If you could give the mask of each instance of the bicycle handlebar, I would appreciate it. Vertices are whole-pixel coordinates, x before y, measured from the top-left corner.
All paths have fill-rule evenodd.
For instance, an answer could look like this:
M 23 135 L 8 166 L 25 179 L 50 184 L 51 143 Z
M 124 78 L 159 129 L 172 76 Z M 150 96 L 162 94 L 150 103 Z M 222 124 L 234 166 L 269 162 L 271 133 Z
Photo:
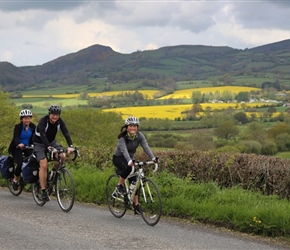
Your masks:
M 70 151 L 74 152 L 74 156 L 72 160 L 74 161 L 77 157 L 81 157 L 80 156 L 79 152 L 78 147 L 68 147 L 66 150 L 62 149 L 57 149 L 53 147 L 49 148 L 51 149 L 48 149 L 49 156 L 49 160 L 53 159 L 53 155 L 56 153 L 60 154 L 63 153 L 68 153 L 66 152 Z
M 78 157 L 80 157 L 80 153 L 79 152 L 78 147 L 74 147 L 74 148 L 71 147 L 67 148 L 74 152 L 74 156 L 72 160 L 73 161 Z
M 157 171 L 159 166 L 158 162 L 154 161 L 152 160 L 150 161 L 134 161 L 134 165 L 132 168 L 131 174 L 132 172 L 133 174 L 135 170 L 134 166 L 136 166 L 138 166 L 140 169 L 140 166 L 151 165 L 153 165 L 154 163 L 155 167 L 153 171 L 154 172 L 156 172 Z M 158 157 L 156 157 L 156 160 L 158 161 Z

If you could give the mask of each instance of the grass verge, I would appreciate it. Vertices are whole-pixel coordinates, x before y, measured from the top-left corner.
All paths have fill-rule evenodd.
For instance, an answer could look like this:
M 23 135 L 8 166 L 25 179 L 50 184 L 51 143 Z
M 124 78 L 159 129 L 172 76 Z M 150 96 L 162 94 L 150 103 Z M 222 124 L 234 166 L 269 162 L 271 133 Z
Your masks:
M 211 183 L 197 184 L 189 180 L 178 179 L 173 175 L 166 172 L 164 172 L 150 176 L 158 186 L 162 196 L 163 210 L 163 215 L 168 216 L 188 219 L 193 222 L 197 222 L 207 223 L 232 229 L 237 231 L 265 236 L 290 238 L 290 204 L 288 200 L 281 199 L 277 196 L 265 196 L 261 194 L 245 190 L 239 187 L 227 189 L 220 189 L 216 183 Z M 95 168 L 88 167 L 84 167 L 79 169 L 72 169 L 76 184 L 77 199 L 82 202 L 87 202 L 99 204 L 106 204 L 105 193 L 106 180 L 113 171 L 113 169 L 107 169 L 102 171 Z

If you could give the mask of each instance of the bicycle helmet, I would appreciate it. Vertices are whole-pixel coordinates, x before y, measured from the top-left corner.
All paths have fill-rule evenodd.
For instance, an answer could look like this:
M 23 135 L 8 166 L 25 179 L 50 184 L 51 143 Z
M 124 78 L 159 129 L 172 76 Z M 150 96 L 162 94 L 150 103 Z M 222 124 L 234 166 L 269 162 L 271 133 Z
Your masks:
M 125 121 L 125 125 L 127 125 L 127 126 L 131 124 L 139 126 L 140 124 L 139 120 L 137 120 L 139 119 L 133 116 L 129 116 Z
M 21 118 L 26 117 L 32 117 L 32 112 L 30 110 L 26 109 L 22 110 L 21 110 L 19 114 L 20 119 Z
M 49 112 L 49 114 L 59 114 L 60 116 L 61 112 L 61 107 L 56 105 L 51 105 L 48 110 Z

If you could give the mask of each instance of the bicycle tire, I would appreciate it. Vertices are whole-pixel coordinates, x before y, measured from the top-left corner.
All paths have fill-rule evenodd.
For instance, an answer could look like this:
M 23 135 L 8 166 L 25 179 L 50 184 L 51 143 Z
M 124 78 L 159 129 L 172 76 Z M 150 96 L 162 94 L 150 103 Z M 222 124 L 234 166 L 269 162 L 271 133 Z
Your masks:
M 117 174 L 113 174 L 111 175 L 110 175 L 106 183 L 106 198 L 108 207 L 111 213 L 117 218 L 121 218 L 125 215 L 127 208 L 126 204 L 124 201 L 124 196 L 120 196 L 116 191 L 117 186 L 119 181 L 119 177 Z
M 162 210 L 162 205 L 161 196 L 158 188 L 156 184 L 150 179 L 147 178 L 143 180 L 143 186 L 139 185 L 141 186 L 138 188 L 139 201 L 139 205 L 141 209 L 141 215 L 143 219 L 147 224 L 151 226 L 155 226 L 159 221 L 161 216 Z
M 39 180 L 35 183 L 32 183 L 31 186 L 33 198 L 35 201 L 37 205 L 42 206 L 47 202 L 45 201 L 43 201 L 41 197 L 42 196 L 42 192 Z
M 24 188 L 25 184 L 22 178 L 23 177 L 19 177 L 18 185 L 18 189 L 16 190 L 13 189 L 13 178 L 11 178 L 7 179 L 7 184 L 8 188 L 12 195 L 17 196 L 19 196 L 22 192 Z
M 54 178 L 57 178 L 56 183 L 56 195 L 58 203 L 61 209 L 65 212 L 69 212 L 72 208 L 74 204 L 75 196 L 75 185 L 73 177 L 71 173 L 68 169 L 64 168 L 63 168 L 58 172 L 56 173 L 56 177 Z

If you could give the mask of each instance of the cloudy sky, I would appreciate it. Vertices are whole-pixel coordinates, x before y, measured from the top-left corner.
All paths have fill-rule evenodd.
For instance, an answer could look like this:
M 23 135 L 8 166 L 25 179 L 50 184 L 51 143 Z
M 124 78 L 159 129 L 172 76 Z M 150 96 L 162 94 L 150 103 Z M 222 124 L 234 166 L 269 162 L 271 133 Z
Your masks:
M 227 46 L 239 49 L 251 48 L 283 40 L 290 39 L 290 24 L 289 20 L 290 6 L 290 1 L 268 0 L 234 0 L 230 1 L 208 0 L 178 0 L 174 1 L 166 0 L 106 0 L 102 1 L 68 0 L 0 0 L 0 61 L 8 61 L 16 66 L 39 65 L 67 54 L 76 52 L 95 44 L 108 46 L 118 52 L 128 54 L 138 50 L 148 50 L 168 46 L 186 44 L 197 45 Z

